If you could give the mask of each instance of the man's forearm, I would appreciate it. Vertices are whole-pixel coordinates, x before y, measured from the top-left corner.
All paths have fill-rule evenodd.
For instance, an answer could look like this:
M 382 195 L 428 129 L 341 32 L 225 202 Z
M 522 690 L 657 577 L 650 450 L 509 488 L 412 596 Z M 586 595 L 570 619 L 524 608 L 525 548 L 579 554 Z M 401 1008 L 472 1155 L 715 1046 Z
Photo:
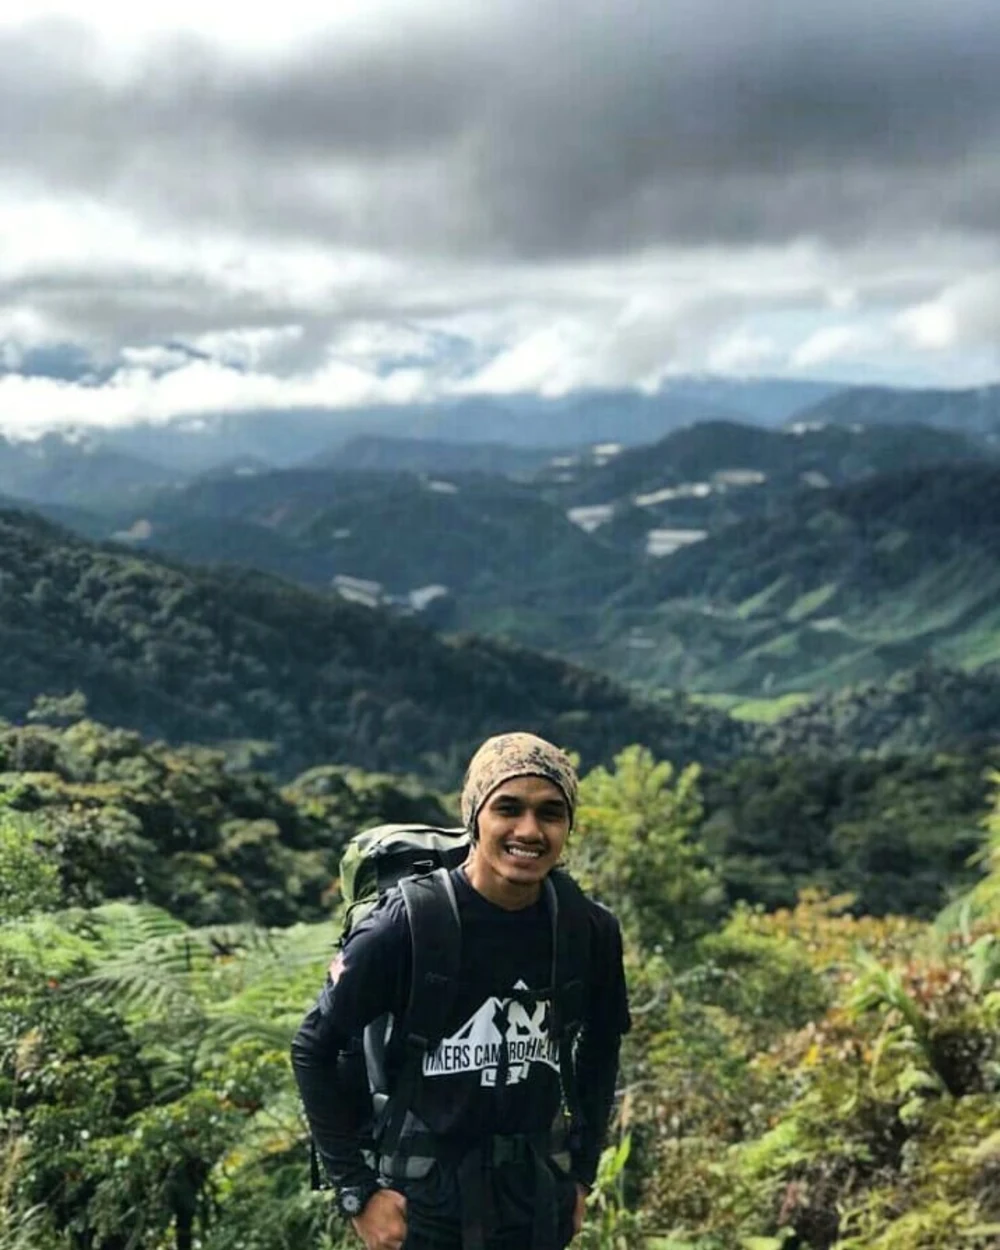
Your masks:
M 588 1038 L 586 1034 L 581 1038 L 576 1063 L 576 1079 L 580 1109 L 583 1120 L 581 1138 L 572 1143 L 571 1155 L 573 1178 L 590 1187 L 594 1182 L 601 1151 L 605 1143 L 609 1119 L 614 1101 L 620 1045 L 620 1037 Z
M 291 1051 L 292 1063 L 300 1094 L 323 1170 L 330 1181 L 339 1186 L 365 1184 L 374 1174 L 363 1153 L 370 1145 L 368 1092 L 362 1056 L 348 1053 L 342 1040 L 331 1035 L 317 1007 L 306 1016 L 293 1041 Z

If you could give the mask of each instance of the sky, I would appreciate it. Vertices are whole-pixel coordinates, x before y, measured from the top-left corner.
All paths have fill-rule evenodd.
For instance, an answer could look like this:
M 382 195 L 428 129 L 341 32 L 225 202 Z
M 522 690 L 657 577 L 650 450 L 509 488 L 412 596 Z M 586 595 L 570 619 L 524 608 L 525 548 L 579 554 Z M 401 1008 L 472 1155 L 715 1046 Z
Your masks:
M 995 0 L 355 0 L 283 0 L 266 8 L 190 0 L 125 5 L 107 0 L 6 0 L 0 11 L 0 429 L 30 434 L 62 423 L 109 425 L 209 411 L 419 402 L 471 393 L 560 395 L 591 386 L 654 389 L 671 377 L 696 373 L 963 387 L 1000 381 L 1000 7 Z

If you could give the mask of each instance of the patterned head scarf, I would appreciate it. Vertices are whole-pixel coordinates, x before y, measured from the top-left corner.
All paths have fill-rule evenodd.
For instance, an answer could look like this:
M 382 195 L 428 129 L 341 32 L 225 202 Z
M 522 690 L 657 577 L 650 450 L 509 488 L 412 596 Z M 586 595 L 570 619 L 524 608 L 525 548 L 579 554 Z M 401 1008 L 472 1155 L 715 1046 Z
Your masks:
M 564 752 L 550 743 L 530 733 L 514 732 L 491 737 L 479 747 L 468 766 L 461 797 L 462 821 L 474 836 L 478 815 L 487 798 L 503 783 L 516 777 L 540 776 L 556 784 L 562 792 L 568 805 L 571 827 L 577 801 L 578 779 L 572 763 Z

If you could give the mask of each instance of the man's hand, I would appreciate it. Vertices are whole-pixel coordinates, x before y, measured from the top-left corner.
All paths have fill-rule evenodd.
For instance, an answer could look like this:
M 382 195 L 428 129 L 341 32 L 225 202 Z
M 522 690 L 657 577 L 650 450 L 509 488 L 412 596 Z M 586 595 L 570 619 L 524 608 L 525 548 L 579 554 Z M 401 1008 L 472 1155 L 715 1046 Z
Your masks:
M 400 1250 L 407 1236 L 406 1199 L 402 1194 L 392 1189 L 381 1189 L 369 1199 L 361 1213 L 352 1220 L 353 1227 L 364 1243 L 367 1250 Z
M 582 1184 L 576 1183 L 576 1198 L 573 1216 L 573 1238 L 581 1231 L 585 1216 L 585 1205 L 588 1191 Z

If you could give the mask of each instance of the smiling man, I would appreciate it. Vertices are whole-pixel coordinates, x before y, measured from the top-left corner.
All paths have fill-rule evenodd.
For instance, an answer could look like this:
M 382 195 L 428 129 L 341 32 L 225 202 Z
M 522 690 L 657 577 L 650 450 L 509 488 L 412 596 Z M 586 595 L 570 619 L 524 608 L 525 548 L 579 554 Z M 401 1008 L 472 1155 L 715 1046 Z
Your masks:
M 446 874 L 460 935 L 455 993 L 442 996 L 441 1039 L 422 1053 L 415 1077 L 404 1082 L 406 1019 L 414 961 L 412 926 L 398 888 L 350 934 L 326 987 L 294 1039 L 292 1059 L 320 1158 L 366 1250 L 560 1250 L 580 1230 L 587 1188 L 592 1185 L 613 1099 L 621 1035 L 630 1028 L 619 927 L 611 912 L 584 896 L 558 865 L 572 828 L 578 789 L 576 772 L 564 752 L 530 733 L 508 733 L 485 741 L 469 764 L 462 793 L 462 813 L 472 844 L 466 862 Z M 371 1132 L 365 1068 L 349 1059 L 365 1027 L 387 1013 L 394 1022 L 385 1060 L 400 1115 L 381 1118 L 401 1125 L 389 1143 Z

